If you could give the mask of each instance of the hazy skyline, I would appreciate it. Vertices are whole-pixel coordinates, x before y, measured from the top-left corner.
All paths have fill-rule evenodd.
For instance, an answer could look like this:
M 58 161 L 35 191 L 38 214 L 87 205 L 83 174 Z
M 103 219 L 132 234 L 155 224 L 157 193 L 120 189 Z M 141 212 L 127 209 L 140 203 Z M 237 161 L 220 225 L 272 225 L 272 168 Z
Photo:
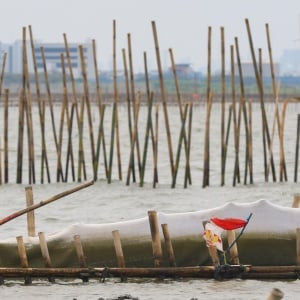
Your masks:
M 10 43 L 22 38 L 22 27 L 32 26 L 34 38 L 43 42 L 63 42 L 63 33 L 67 33 L 68 41 L 82 43 L 90 39 L 95 39 L 97 44 L 98 62 L 100 68 L 107 69 L 112 67 L 112 22 L 116 19 L 117 29 L 117 56 L 120 67 L 122 64 L 121 48 L 127 48 L 127 33 L 131 34 L 132 46 L 135 72 L 143 71 L 143 52 L 146 50 L 150 69 L 156 69 L 156 64 L 151 21 L 155 21 L 157 28 L 162 61 L 165 67 L 171 64 L 167 50 L 172 47 L 176 63 L 188 62 L 193 64 L 196 69 L 206 69 L 207 59 L 207 36 L 208 26 L 212 26 L 212 38 L 213 48 L 212 57 L 214 68 L 218 69 L 220 57 L 220 26 L 225 27 L 226 51 L 226 56 L 229 57 L 229 47 L 234 41 L 236 35 L 239 39 L 240 51 L 243 60 L 250 60 L 250 55 L 245 24 L 245 18 L 249 18 L 255 49 L 262 48 L 264 59 L 268 60 L 265 24 L 269 24 L 270 29 L 274 60 L 278 61 L 284 49 L 300 47 L 300 9 L 299 0 L 253 0 L 249 1 L 235 0 L 220 1 L 216 0 L 205 1 L 197 0 L 154 0 L 150 1 L 136 0 L 111 0 L 107 1 L 97 0 L 64 0 L 29 0 L 25 1 L 15 0 L 2 2 L 2 15 L 0 19 L 1 32 L 0 41 L 6 43 Z

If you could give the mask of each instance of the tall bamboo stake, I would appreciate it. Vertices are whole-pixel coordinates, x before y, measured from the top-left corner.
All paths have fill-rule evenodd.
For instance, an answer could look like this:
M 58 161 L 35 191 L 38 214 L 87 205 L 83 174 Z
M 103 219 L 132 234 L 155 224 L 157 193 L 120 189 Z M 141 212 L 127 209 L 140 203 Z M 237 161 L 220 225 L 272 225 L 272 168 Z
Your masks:
M 130 33 L 127 34 L 128 46 L 129 67 L 130 79 L 131 94 L 133 106 L 134 109 L 136 107 L 135 102 L 136 102 L 135 93 L 134 74 L 133 65 L 132 50 L 131 41 L 131 37 Z M 139 136 L 137 132 L 136 141 L 136 146 L 138 165 L 139 174 L 141 177 L 141 159 L 139 141 Z M 135 116 L 135 111 L 133 111 L 133 116 Z
M 300 132 L 300 114 L 298 114 L 297 119 L 297 125 L 296 142 L 295 158 L 294 173 L 294 182 L 297 182 L 298 172 L 298 168 L 299 152 L 299 148 Z
M 80 112 L 78 128 L 79 147 L 78 148 L 79 153 L 78 154 L 78 179 L 76 179 L 80 182 L 82 179 L 82 167 L 84 170 L 84 177 L 86 176 L 85 169 L 84 151 L 83 134 L 83 130 L 84 114 L 84 110 L 85 104 L 84 97 L 83 95 L 81 102 Z
M 84 50 L 82 45 L 79 45 L 80 58 L 81 62 L 81 69 L 84 87 L 84 91 L 86 104 L 88 120 L 89 131 L 90 139 L 91 154 L 92 158 L 93 172 L 93 177 L 95 181 L 96 179 L 96 166 L 97 162 L 96 161 L 95 148 L 94 137 L 92 121 L 91 107 L 90 102 L 89 91 L 87 75 L 85 62 L 84 55 Z
M 142 187 L 144 183 L 145 170 L 146 166 L 147 155 L 148 147 L 148 143 L 150 131 L 152 127 L 152 115 L 153 97 L 153 92 L 151 92 L 150 97 L 150 98 L 148 101 L 148 107 L 147 122 L 145 135 L 144 146 L 142 162 L 141 168 L 140 183 L 140 187 Z
M 153 182 L 153 186 L 155 189 L 157 182 L 158 184 L 158 170 L 157 166 L 158 162 L 158 131 L 159 133 L 158 126 L 159 123 L 158 116 L 159 105 L 157 104 L 155 107 L 155 119 L 154 140 L 153 138 L 154 142 L 153 161 L 154 167 Z
M 71 160 L 71 164 L 72 178 L 74 182 L 75 180 L 74 157 L 73 152 L 72 136 L 74 111 L 75 110 L 71 109 L 71 114 L 70 116 L 69 109 L 68 96 L 67 83 L 65 65 L 64 55 L 62 52 L 61 55 L 62 77 L 63 85 L 63 100 L 65 103 L 65 108 L 67 123 L 68 138 L 67 149 L 66 158 L 65 177 L 65 181 L 68 182 L 69 161 Z
M 252 136 L 252 103 L 250 100 L 248 103 L 248 107 L 249 121 L 247 125 L 248 125 L 249 138 L 248 143 L 249 141 L 249 168 L 250 182 L 252 185 L 253 181 L 253 159 Z
M 210 129 L 210 121 L 212 104 L 212 100 L 213 96 L 211 92 L 208 100 L 206 112 L 205 132 L 204 143 L 204 156 L 203 175 L 203 182 L 202 186 L 203 188 L 207 186 L 209 186 L 209 169 L 210 151 L 209 147 L 210 145 L 209 141 Z
M 270 35 L 269 26 L 268 24 L 265 24 L 266 30 L 267 39 L 269 56 L 270 65 L 270 69 L 272 81 L 273 94 L 275 101 L 277 96 L 276 93 L 276 88 L 275 75 L 273 59 L 271 41 Z M 284 151 L 282 152 L 284 153 L 280 153 L 280 167 L 281 165 L 280 172 L 280 181 L 282 181 L 284 176 L 285 181 L 287 181 L 287 172 L 286 167 L 285 156 Z M 279 111 L 277 111 L 276 116 L 278 129 L 279 139 L 281 135 L 280 129 L 281 130 L 280 122 L 280 118 Z M 281 150 L 283 150 L 283 149 L 284 148 L 280 149 Z
M 175 165 L 174 169 L 175 169 L 171 187 L 174 188 L 175 188 L 179 165 L 180 159 L 180 155 L 182 144 L 183 139 L 184 141 L 185 131 L 185 125 L 187 116 L 188 108 L 188 104 L 187 102 L 184 106 L 183 116 L 182 121 L 180 133 L 176 156 Z M 186 146 L 187 147 L 187 143 Z M 186 149 L 187 152 L 187 148 Z
M 239 46 L 238 39 L 239 38 L 235 37 L 235 45 L 237 61 L 239 74 L 240 82 L 241 97 L 240 98 L 240 107 L 242 111 L 244 120 L 245 128 L 245 140 L 246 144 L 245 161 L 244 184 L 248 183 L 247 182 L 247 178 L 249 161 L 249 139 L 247 110 L 245 101 L 245 97 L 244 82 L 240 56 Z M 239 131 L 240 133 L 240 128 Z
M 127 64 L 126 51 L 123 47 L 122 51 L 123 57 L 124 74 L 125 80 L 126 100 L 127 104 L 128 122 L 129 135 L 130 143 L 130 147 L 132 144 L 132 136 L 133 132 L 132 123 L 131 102 L 130 92 L 129 81 L 128 69 Z M 133 159 L 131 167 L 132 175 L 133 182 L 136 182 L 135 169 L 134 165 L 135 165 L 134 161 Z
M 44 47 L 40 47 L 41 54 L 43 63 L 44 74 L 46 87 L 47 93 L 47 98 L 49 106 L 53 134 L 57 155 L 57 168 L 56 181 L 59 182 L 60 180 L 64 181 L 62 169 L 62 164 L 61 159 L 60 152 L 56 130 L 54 113 L 53 106 L 52 95 L 49 82 L 46 62 L 45 53 Z
M 108 183 L 111 183 L 112 177 L 112 166 L 113 160 L 114 144 L 114 140 L 116 137 L 117 147 L 118 168 L 119 174 L 119 180 L 122 180 L 121 155 L 120 150 L 119 129 L 118 118 L 118 95 L 117 76 L 117 72 L 116 49 L 116 22 L 117 21 L 113 20 L 113 77 L 114 95 L 113 108 L 112 115 L 111 138 L 110 152 L 109 163 L 109 172 Z
M 190 110 L 189 111 L 189 120 L 187 136 L 187 150 L 186 161 L 186 165 L 184 181 L 184 188 L 188 187 L 187 186 L 188 177 L 190 176 L 189 181 L 190 185 L 192 183 L 191 179 L 190 164 L 190 156 L 191 142 L 192 124 L 193 107 L 193 103 L 191 102 L 189 105 Z
M 269 143 L 270 141 L 270 137 L 267 119 L 264 103 L 262 79 L 259 73 L 259 71 L 257 66 L 256 59 L 254 51 L 252 36 L 248 18 L 247 20 L 246 18 L 245 20 L 248 36 L 250 48 L 253 64 L 255 75 L 257 85 L 259 93 L 260 102 L 262 115 L 263 130 L 263 134 L 266 134 L 267 142 Z M 271 159 L 271 164 L 273 177 L 273 181 L 276 181 L 276 178 L 275 169 L 273 157 Z
M 104 164 L 106 176 L 107 178 L 108 172 L 106 148 L 106 146 L 105 137 L 103 124 L 104 112 L 105 106 L 103 109 L 102 106 L 102 102 L 101 89 L 99 76 L 97 60 L 96 45 L 96 43 L 94 39 L 92 41 L 93 52 L 94 66 L 95 73 L 96 87 L 96 92 L 98 104 L 100 121 L 99 130 L 101 127 L 101 132 L 98 133 L 98 138 L 97 145 L 102 143 L 103 148 L 103 152 Z M 96 161 L 96 175 L 97 177 L 98 165 L 99 165 L 100 147 L 98 148 L 97 146 Z
M 4 183 L 8 183 L 9 181 L 9 168 L 8 145 L 8 109 L 9 93 L 9 89 L 5 89 L 4 106 Z
M 225 135 L 225 112 L 226 90 L 225 59 L 225 34 L 224 27 L 220 27 L 221 41 L 221 185 L 222 187 L 225 183 L 225 178 L 226 158 L 226 154 Z
M 158 72 L 160 84 L 161 96 L 164 114 L 166 132 L 168 144 L 169 156 L 171 171 L 172 178 L 174 175 L 174 162 L 171 137 L 169 123 L 167 105 L 165 89 L 164 84 L 162 68 L 160 55 L 158 39 L 155 21 L 152 21 L 152 28 L 154 39 L 155 48 L 158 71 Z
M 238 128 L 236 112 L 236 98 L 235 91 L 235 72 L 234 67 L 235 69 L 234 60 L 234 46 L 232 45 L 230 46 L 231 64 L 231 81 L 232 101 L 232 111 L 233 117 L 234 137 L 235 158 L 234 168 L 233 181 L 233 186 L 237 185 L 236 184 L 236 180 L 239 184 L 240 180 L 239 161 L 239 149 L 238 142 L 239 144 L 238 133 L 239 135 Z
M 183 114 L 182 103 L 182 99 L 179 84 L 176 68 L 173 51 L 170 47 L 169 51 L 174 80 L 176 91 L 179 110 L 181 122 L 183 122 L 184 117 Z M 183 137 L 185 153 L 186 157 L 187 155 L 187 150 L 188 152 L 187 145 L 187 139 L 185 129 L 185 127 L 182 133 L 183 133 Z M 191 184 L 190 171 L 191 170 L 187 170 L 190 184 Z M 176 177 L 178 175 L 176 174 L 173 176 L 173 183 L 174 181 L 174 177 Z M 177 173 L 178 169 L 176 167 L 174 172 Z M 179 151 L 179 155 L 180 157 L 180 153 Z
M 138 93 L 137 100 L 135 105 L 136 105 L 134 117 L 134 125 L 132 137 L 132 142 L 130 152 L 128 169 L 127 176 L 126 184 L 129 185 L 130 181 L 130 177 L 132 168 L 132 162 L 134 158 L 134 152 L 135 144 L 137 143 L 138 129 L 138 120 L 140 104 L 140 100 L 141 96 L 139 91 Z
M 41 183 L 44 183 L 44 166 L 46 166 L 46 171 L 48 183 L 50 183 L 50 173 L 48 161 L 47 152 L 45 133 L 45 124 L 43 118 L 43 112 L 42 108 L 40 88 L 38 72 L 37 64 L 36 59 L 36 50 L 34 45 L 34 41 L 32 29 L 31 25 L 28 26 L 29 29 L 31 48 L 33 65 L 35 81 L 36 91 L 37 100 L 41 131 L 41 142 L 42 146 L 41 161 Z

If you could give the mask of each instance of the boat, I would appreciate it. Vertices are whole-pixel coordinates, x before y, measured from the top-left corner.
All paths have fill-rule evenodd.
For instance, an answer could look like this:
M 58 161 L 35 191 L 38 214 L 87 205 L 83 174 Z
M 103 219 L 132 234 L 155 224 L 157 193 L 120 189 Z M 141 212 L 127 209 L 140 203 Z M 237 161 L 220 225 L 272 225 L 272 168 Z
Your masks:
M 203 223 L 215 217 L 222 218 L 238 218 L 246 220 L 250 213 L 251 218 L 237 242 L 239 260 L 241 264 L 260 266 L 288 266 L 297 265 L 296 236 L 296 229 L 300 227 L 300 209 L 277 205 L 268 200 L 262 200 L 246 203 L 229 202 L 221 206 L 209 209 L 189 212 L 171 213 L 157 212 L 158 224 L 167 224 L 174 252 L 177 267 L 202 266 L 208 266 L 212 263 L 203 234 L 204 230 Z M 53 268 L 61 268 L 78 267 L 78 258 L 74 243 L 74 236 L 79 236 L 87 263 L 88 267 L 117 267 L 117 260 L 112 232 L 118 230 L 120 236 L 126 267 L 153 267 L 153 258 L 152 241 L 148 215 L 142 218 L 120 222 L 116 222 L 101 224 L 84 224 L 80 223 L 74 224 L 57 232 L 46 235 L 46 239 Z M 20 267 L 20 261 L 17 242 L 15 237 L 0 240 L 0 268 L 7 268 Z M 39 237 L 23 237 L 29 266 L 33 268 L 43 267 L 45 262 L 42 256 Z M 168 257 L 164 244 L 163 234 L 160 227 L 160 233 L 163 255 L 161 267 L 169 266 Z M 228 248 L 227 233 L 225 230 L 221 236 L 224 248 Z M 236 236 L 240 233 L 241 229 L 236 229 Z

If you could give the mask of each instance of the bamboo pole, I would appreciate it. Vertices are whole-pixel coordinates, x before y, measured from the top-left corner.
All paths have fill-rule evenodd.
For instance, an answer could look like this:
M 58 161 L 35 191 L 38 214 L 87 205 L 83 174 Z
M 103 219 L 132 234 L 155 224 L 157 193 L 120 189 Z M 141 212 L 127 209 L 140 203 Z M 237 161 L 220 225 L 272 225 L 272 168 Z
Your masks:
M 126 51 L 123 47 L 122 51 L 123 57 L 124 74 L 125 80 L 126 99 L 127 104 L 128 122 L 129 136 L 130 142 L 130 146 L 132 146 L 133 141 L 133 133 L 132 122 L 131 103 L 130 90 L 129 83 L 129 79 L 127 63 L 126 55 Z M 131 169 L 133 182 L 136 182 L 135 168 L 134 166 L 135 164 L 133 159 L 132 164 L 130 167 Z
M 169 52 L 170 56 L 172 69 L 173 73 L 175 88 L 176 88 L 177 100 L 179 111 L 181 122 L 183 122 L 184 117 L 182 105 L 182 98 L 177 74 L 174 56 L 172 48 L 169 48 Z M 183 134 L 183 139 L 184 143 L 185 155 L 187 157 L 188 148 L 187 147 L 187 140 L 185 128 L 184 127 Z M 191 183 L 191 176 L 190 171 L 191 170 L 187 169 L 187 173 L 189 180 L 190 185 Z M 173 183 L 174 181 L 174 177 L 176 177 L 177 176 L 178 168 L 175 167 L 175 174 L 173 177 Z M 180 157 L 180 153 L 179 151 L 179 155 Z
M 27 214 L 27 227 L 28 235 L 29 237 L 33 237 L 36 235 L 35 232 L 35 216 L 34 211 L 29 211 Z M 27 208 L 33 205 L 34 205 L 32 188 L 31 186 L 27 186 L 26 188 L 25 186 L 26 198 L 26 204 Z
M 38 107 L 41 131 L 41 139 L 42 149 L 41 158 L 41 183 L 44 183 L 44 166 L 46 166 L 46 171 L 48 183 L 50 183 L 50 172 L 48 162 L 47 151 L 45 133 L 45 124 L 43 118 L 42 102 L 41 98 L 40 87 L 36 57 L 36 49 L 34 45 L 34 40 L 33 36 L 32 27 L 30 24 L 28 27 L 30 36 L 30 40 L 32 56 L 33 65 L 35 82 Z
M 209 186 L 209 166 L 210 152 L 209 148 L 210 144 L 209 140 L 210 132 L 210 122 L 212 103 L 212 99 L 213 97 L 212 92 L 209 97 L 209 100 L 207 104 L 206 115 L 205 129 L 204 146 L 204 155 L 203 174 L 203 182 L 202 186 L 203 188 L 207 186 Z
M 297 208 L 300 207 L 300 194 L 295 194 L 294 197 L 292 206 L 293 208 Z
M 125 266 L 125 260 L 124 258 L 122 246 L 119 232 L 118 230 L 114 230 L 113 232 L 112 230 L 112 234 L 114 242 L 115 249 L 118 265 L 119 268 L 124 268 Z
M 78 137 L 79 141 L 78 154 L 78 179 L 77 179 L 80 183 L 82 180 L 82 168 L 84 173 L 84 178 L 86 177 L 85 166 L 84 149 L 83 136 L 83 132 L 84 114 L 84 110 L 85 104 L 84 97 L 83 95 L 81 102 L 80 113 L 78 127 Z
M 171 239 L 170 236 L 168 226 L 167 224 L 163 224 L 161 225 L 164 237 L 165 244 L 167 255 L 168 253 L 168 258 L 170 267 L 176 267 L 176 261 L 174 252 Z
M 22 236 L 18 236 L 17 238 L 16 236 L 17 241 L 18 251 L 21 264 L 22 268 L 27 268 L 29 267 L 28 260 L 26 252 L 26 249 L 24 244 L 23 237 Z M 31 277 L 27 275 L 24 276 L 25 284 L 31 284 L 32 282 Z
M 83 81 L 84 88 L 84 92 L 86 104 L 88 120 L 89 132 L 92 161 L 93 171 L 93 177 L 95 181 L 97 179 L 96 172 L 96 167 L 97 161 L 96 163 L 95 146 L 94 137 L 92 121 L 91 107 L 90 102 L 89 91 L 86 67 L 84 56 L 84 50 L 82 45 L 79 45 L 80 58 L 81 64 L 81 69 Z
M 226 91 L 226 77 L 225 70 L 226 72 L 225 63 L 225 31 L 224 27 L 220 27 L 221 41 L 221 186 L 225 186 L 225 179 L 226 159 L 226 155 L 225 132 L 225 115 L 226 95 L 225 97 Z
M 57 194 L 51 197 L 41 201 L 33 205 L 21 210 L 15 212 L 5 217 L 0 220 L 0 225 L 2 225 L 26 213 L 51 203 L 73 193 L 74 193 L 84 188 L 88 187 L 94 183 L 93 181 L 89 181 L 87 182 L 75 187 L 63 192 Z
M 244 184 L 247 184 L 247 178 L 249 162 L 249 138 L 248 121 L 247 110 L 245 100 L 245 95 L 244 82 L 242 69 L 240 55 L 238 39 L 239 38 L 235 37 L 235 45 L 237 61 L 239 74 L 240 82 L 240 89 L 241 93 L 240 102 L 240 108 L 243 114 L 245 129 L 245 141 L 246 145 L 245 158 L 245 165 L 244 180 Z M 239 126 L 238 133 L 239 131 L 238 138 L 240 134 L 240 125 Z M 251 177 L 250 179 L 250 183 L 254 183 L 252 182 L 251 181 Z M 238 124 L 240 124 L 241 123 L 239 121 Z
M 154 139 L 153 137 L 154 144 L 153 159 L 154 163 L 153 182 L 153 186 L 155 189 L 157 182 L 158 184 L 158 166 L 157 168 L 158 162 L 158 131 L 159 133 L 158 124 L 158 112 L 159 108 L 158 103 L 155 107 L 155 122 Z
M 144 146 L 142 162 L 141 169 L 140 183 L 140 187 L 142 187 L 144 183 L 145 170 L 146 166 L 147 155 L 148 147 L 148 143 L 150 131 L 153 132 L 152 123 L 152 116 L 153 98 L 153 92 L 151 92 L 150 97 L 148 100 L 148 107 L 147 122 L 145 135 Z
M 187 135 L 187 147 L 186 164 L 185 173 L 184 184 L 184 188 L 187 188 L 188 177 L 189 179 L 189 183 L 192 184 L 190 168 L 190 158 L 191 142 L 192 124 L 193 107 L 193 103 L 191 101 L 189 104 L 189 119 Z
M 148 217 L 150 226 L 152 241 L 153 257 L 154 261 L 154 265 L 155 267 L 159 267 L 162 263 L 162 252 L 161 241 L 159 231 L 159 227 L 157 213 L 156 211 L 148 211 Z
M 107 158 L 106 150 L 106 146 L 104 130 L 103 122 L 104 120 L 104 114 L 105 106 L 103 106 L 102 101 L 100 81 L 99 76 L 97 60 L 96 45 L 96 43 L 94 39 L 92 41 L 93 52 L 94 66 L 95 73 L 96 87 L 96 92 L 98 104 L 99 112 L 100 123 L 99 128 L 98 137 L 97 143 L 96 160 L 96 177 L 97 175 L 99 162 L 100 152 L 100 146 L 102 141 L 103 151 L 103 153 L 105 172 L 107 178 L 108 173 Z
M 52 264 L 48 249 L 48 248 L 46 240 L 45 235 L 43 232 L 39 232 L 38 235 L 40 243 L 41 251 L 44 260 L 45 266 L 45 267 L 50 268 L 52 268 Z
M 111 183 L 112 179 L 112 166 L 113 162 L 114 142 L 114 141 L 116 137 L 117 147 L 118 168 L 119 174 L 119 180 L 122 180 L 121 156 L 120 153 L 119 136 L 118 113 L 118 93 L 117 76 L 117 72 L 116 49 L 116 22 L 117 21 L 113 20 L 113 78 L 114 94 L 113 109 L 112 114 L 111 137 L 110 151 L 109 162 L 108 183 Z
M 134 79 L 134 75 L 133 62 L 132 53 L 131 38 L 131 34 L 129 33 L 127 34 L 128 48 L 128 57 L 129 65 L 130 83 L 130 87 L 132 100 L 133 106 L 133 116 L 135 117 L 136 112 L 135 109 L 137 107 L 136 104 L 135 88 Z M 138 165 L 139 175 L 141 178 L 141 159 L 139 141 L 139 136 L 137 133 L 136 138 L 136 143 L 137 159 Z
M 240 183 L 240 179 L 239 158 L 239 134 L 237 116 L 236 109 L 236 105 L 235 84 L 235 77 L 234 50 L 234 46 L 232 45 L 230 46 L 231 64 L 231 83 L 232 103 L 233 124 L 234 131 L 233 129 L 234 135 L 234 140 L 235 158 L 234 167 L 233 182 L 233 186 L 235 186 L 236 182 Z
M 72 139 L 73 121 L 74 111 L 71 107 L 71 114 L 70 116 L 69 109 L 67 83 L 65 65 L 64 53 L 61 53 L 62 78 L 62 79 L 63 83 L 63 100 L 67 122 L 68 141 L 67 146 L 66 160 L 65 173 L 65 181 L 68 182 L 69 161 L 71 161 L 71 166 L 72 178 L 74 182 L 75 180 L 75 174 L 74 161 L 73 148 Z
M 167 106 L 167 102 L 164 84 L 162 68 L 160 55 L 158 39 L 155 21 L 152 21 L 152 28 L 154 39 L 155 48 L 156 56 L 160 85 L 162 104 L 164 113 L 165 125 L 166 132 L 168 144 L 169 156 L 170 165 L 171 169 L 171 174 L 173 178 L 174 174 L 174 162 L 171 137 L 168 114 Z
M 261 74 L 259 74 L 259 71 L 257 66 L 256 59 L 254 51 L 252 36 L 248 18 L 247 20 L 246 18 L 245 20 L 248 36 L 250 48 L 253 64 L 255 75 L 257 85 L 259 93 L 262 116 L 263 130 L 263 135 L 265 134 L 267 139 L 268 145 L 270 141 L 270 137 L 267 119 L 264 103 L 263 91 L 262 78 Z M 276 181 L 276 177 L 273 156 L 271 159 L 271 165 L 272 169 L 273 179 L 274 183 Z
M 174 174 L 171 187 L 174 188 L 175 188 L 178 171 L 180 159 L 180 154 L 182 145 L 182 141 L 185 140 L 185 144 L 186 150 L 187 152 L 187 148 L 186 139 L 184 139 L 184 135 L 186 138 L 185 131 L 185 125 L 187 116 L 188 108 L 188 104 L 187 102 L 184 106 L 184 112 L 183 112 L 181 128 L 180 133 L 179 140 L 178 144 L 176 157 L 174 169 Z
M 230 254 L 231 260 L 234 265 L 239 265 L 240 263 L 238 253 L 237 243 L 232 244 L 234 242 L 236 238 L 235 231 L 233 230 L 228 230 L 227 233 L 228 245 L 233 245 L 230 249 Z
M 300 266 L 300 228 L 296 228 L 296 255 L 297 265 Z
M 269 24 L 265 24 L 266 30 L 268 48 L 270 67 L 270 69 L 272 81 L 273 94 L 275 101 L 275 103 L 278 97 L 275 79 L 275 75 L 273 59 L 271 41 L 270 35 Z M 284 152 L 282 153 L 281 151 L 283 150 L 280 146 L 280 177 L 280 181 L 283 181 L 283 175 L 286 182 L 287 180 L 287 174 L 285 158 Z M 280 120 L 279 111 L 276 112 L 276 117 L 278 129 L 279 139 L 281 136 L 281 131 Z
M 132 142 L 130 152 L 128 169 L 127 176 L 126 185 L 129 185 L 130 181 L 130 178 L 133 164 L 134 156 L 134 152 L 135 144 L 137 143 L 138 129 L 138 121 L 140 104 L 140 100 L 141 96 L 139 91 L 138 94 L 135 111 L 136 111 L 134 115 L 134 126 L 132 136 Z
M 9 144 L 8 139 L 8 118 L 9 112 L 8 108 L 9 94 L 9 89 L 5 89 L 4 106 L 4 183 L 8 183 L 9 181 L 9 159 L 8 154 L 9 150 L 8 145 Z
M 87 266 L 86 257 L 85 257 L 81 241 L 80 236 L 81 235 L 74 235 L 74 238 L 73 236 L 76 251 L 79 263 L 80 268 L 86 268 Z
M 43 63 L 44 74 L 46 87 L 47 93 L 47 98 L 49 106 L 53 134 L 57 155 L 57 164 L 56 181 L 59 182 L 60 180 L 64 181 L 62 169 L 62 165 L 58 140 L 56 130 L 54 113 L 53 106 L 52 95 L 49 82 L 46 62 L 45 53 L 44 47 L 40 47 L 41 54 Z
M 248 107 L 249 121 L 247 125 L 248 126 L 249 138 L 248 142 L 249 144 L 249 170 L 250 180 L 250 184 L 253 184 L 253 159 L 252 134 L 252 104 L 251 99 L 248 103 Z
M 300 114 L 298 114 L 297 117 L 297 125 L 296 142 L 295 157 L 294 174 L 294 182 L 297 182 L 298 174 L 298 169 L 299 153 L 299 149 L 300 131 Z

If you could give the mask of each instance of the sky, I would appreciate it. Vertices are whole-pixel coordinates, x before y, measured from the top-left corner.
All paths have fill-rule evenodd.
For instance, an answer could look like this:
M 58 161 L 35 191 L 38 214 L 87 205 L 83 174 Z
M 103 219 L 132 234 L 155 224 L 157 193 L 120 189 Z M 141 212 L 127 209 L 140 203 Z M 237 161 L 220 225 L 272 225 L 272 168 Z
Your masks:
M 25 0 L 5 0 L 1 2 L 0 35 L 0 42 L 10 43 L 22 38 L 22 28 L 32 26 L 34 38 L 42 42 L 63 42 L 63 33 L 66 33 L 69 42 L 83 43 L 91 39 L 96 39 L 98 62 L 100 69 L 112 69 L 112 23 L 116 21 L 117 58 L 119 66 L 122 66 L 122 48 L 128 49 L 127 38 L 129 32 L 131 37 L 132 51 L 135 72 L 143 72 L 143 53 L 146 52 L 149 69 L 156 69 L 156 62 L 154 42 L 151 22 L 155 21 L 158 37 L 162 63 L 164 68 L 170 66 L 169 48 L 172 48 L 176 63 L 191 63 L 196 70 L 205 70 L 207 65 L 207 45 L 208 27 L 212 27 L 212 55 L 213 69 L 218 70 L 220 63 L 220 26 L 225 28 L 226 56 L 228 59 L 230 46 L 234 43 L 234 37 L 238 38 L 241 57 L 243 61 L 251 60 L 248 38 L 244 19 L 249 19 L 255 49 L 262 48 L 264 60 L 268 61 L 266 33 L 266 24 L 269 24 L 274 61 L 279 61 L 284 49 L 300 48 L 300 0 L 152 0 Z

